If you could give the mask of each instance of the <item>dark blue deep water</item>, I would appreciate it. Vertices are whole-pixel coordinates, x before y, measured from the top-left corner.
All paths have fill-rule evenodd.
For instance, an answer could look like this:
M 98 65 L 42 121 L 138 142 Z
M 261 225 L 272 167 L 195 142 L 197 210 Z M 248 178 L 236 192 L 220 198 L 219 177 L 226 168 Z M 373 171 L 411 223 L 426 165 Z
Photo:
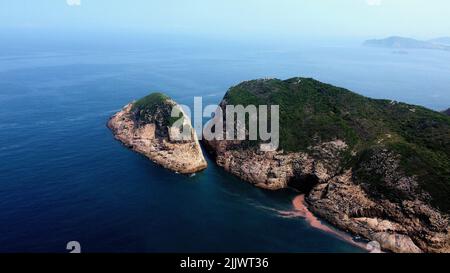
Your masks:
M 285 50 L 273 50 L 261 47 L 182 44 L 173 46 L 151 43 L 137 47 L 107 47 L 95 49 L 73 46 L 49 48 L 29 45 L 7 46 L 0 54 L 0 252 L 66 252 L 66 243 L 75 240 L 80 242 L 84 252 L 207 252 L 211 251 L 226 252 L 358 252 L 362 250 L 332 235 L 310 227 L 303 218 L 282 218 L 277 211 L 293 211 L 292 200 L 297 194 L 289 190 L 274 192 L 257 189 L 224 172 L 210 161 L 207 170 L 193 177 L 177 175 L 155 165 L 145 158 L 125 148 L 114 139 L 105 125 L 110 116 L 128 102 L 152 91 L 164 91 L 183 104 L 191 104 L 194 96 L 203 96 L 205 103 L 218 103 L 228 87 L 244 80 L 269 76 L 274 77 L 311 76 L 323 81 L 349 88 L 368 96 L 396 99 L 437 109 L 450 107 L 450 53 L 434 51 L 412 51 L 407 54 L 395 54 L 388 50 L 367 49 L 356 46 L 308 46 Z

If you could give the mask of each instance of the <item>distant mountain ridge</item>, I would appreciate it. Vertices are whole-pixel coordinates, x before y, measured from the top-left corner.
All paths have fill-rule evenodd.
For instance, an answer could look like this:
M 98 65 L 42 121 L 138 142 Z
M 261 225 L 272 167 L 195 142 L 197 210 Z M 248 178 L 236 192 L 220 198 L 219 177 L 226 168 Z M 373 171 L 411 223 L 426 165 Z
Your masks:
M 426 41 L 410 38 L 397 36 L 394 36 L 383 39 L 373 39 L 365 41 L 363 45 L 370 47 L 390 48 L 399 49 L 422 49 L 443 50 L 450 51 L 450 37 L 443 37 L 430 40 Z

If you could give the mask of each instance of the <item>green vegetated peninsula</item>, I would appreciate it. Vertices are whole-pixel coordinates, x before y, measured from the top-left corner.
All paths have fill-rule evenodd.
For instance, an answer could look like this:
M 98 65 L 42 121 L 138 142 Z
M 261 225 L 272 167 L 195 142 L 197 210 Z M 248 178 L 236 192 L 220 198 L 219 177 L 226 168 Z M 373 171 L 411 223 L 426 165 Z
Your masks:
M 171 129 L 175 121 L 184 116 L 181 108 L 177 103 L 167 96 L 161 93 L 154 93 L 139 100 L 127 105 L 110 119 L 107 126 L 112 130 L 116 138 L 131 149 L 144 155 L 156 163 L 175 172 L 186 174 L 194 173 L 202 170 L 206 168 L 207 164 L 199 144 L 197 136 L 188 118 L 183 118 L 183 128 L 190 130 L 190 138 L 187 140 L 178 137 L 180 132 L 175 129 Z M 171 117 L 172 109 L 177 106 L 180 110 L 180 114 L 178 118 Z
M 449 226 L 450 200 L 450 116 L 421 107 L 389 100 L 370 99 L 347 90 L 307 78 L 294 78 L 286 80 L 270 79 L 247 81 L 229 89 L 221 103 L 224 112 L 226 105 L 280 105 L 280 148 L 275 152 L 262 152 L 255 141 L 205 141 L 206 146 L 214 156 L 217 164 L 241 178 L 260 187 L 273 190 L 291 187 L 305 193 L 307 205 L 315 213 L 341 229 L 380 243 L 383 249 L 396 252 L 450 252 Z

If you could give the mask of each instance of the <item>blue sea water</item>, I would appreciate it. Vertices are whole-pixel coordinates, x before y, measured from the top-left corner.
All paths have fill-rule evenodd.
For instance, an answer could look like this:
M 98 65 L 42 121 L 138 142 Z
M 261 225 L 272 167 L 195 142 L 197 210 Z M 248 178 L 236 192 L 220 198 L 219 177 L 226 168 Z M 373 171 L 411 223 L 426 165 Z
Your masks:
M 292 200 L 298 194 L 290 190 L 272 192 L 259 189 L 237 179 L 216 166 L 208 158 L 209 168 L 193 177 L 174 174 L 157 166 L 142 156 L 127 149 L 115 140 L 105 125 L 109 117 L 127 103 L 152 91 L 164 91 L 181 103 L 192 105 L 193 96 L 202 96 L 205 103 L 218 103 L 229 87 L 242 81 L 253 78 L 307 76 L 347 88 L 371 97 L 399 100 L 440 110 L 450 107 L 450 53 L 424 50 L 410 51 L 406 54 L 396 54 L 389 50 L 364 48 L 357 45 L 334 46 L 324 45 L 316 46 L 306 45 L 288 49 L 276 47 L 224 45 L 217 43 L 170 43 L 165 40 L 137 46 L 85 47 L 79 45 L 56 47 L 25 45 L 0 47 L 0 252 L 67 252 L 66 245 L 68 241 L 80 241 L 83 252 L 346 252 L 362 252 L 359 248 L 335 236 L 313 228 L 303 218 L 284 218 L 276 211 L 293 211 Z

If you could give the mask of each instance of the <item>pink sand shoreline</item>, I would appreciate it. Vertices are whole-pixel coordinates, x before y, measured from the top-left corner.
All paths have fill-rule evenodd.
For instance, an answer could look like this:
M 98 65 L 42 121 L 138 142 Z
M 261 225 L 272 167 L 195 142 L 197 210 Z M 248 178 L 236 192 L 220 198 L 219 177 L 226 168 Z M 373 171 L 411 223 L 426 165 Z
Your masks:
M 366 244 L 360 242 L 356 242 L 352 237 L 352 236 L 342 231 L 337 230 L 325 224 L 319 219 L 307 208 L 304 195 L 303 194 L 297 196 L 293 199 L 292 203 L 294 210 L 292 211 L 278 211 L 279 214 L 284 217 L 300 217 L 305 219 L 308 224 L 312 227 L 334 235 L 341 239 L 350 243 L 362 249 L 367 250 Z

